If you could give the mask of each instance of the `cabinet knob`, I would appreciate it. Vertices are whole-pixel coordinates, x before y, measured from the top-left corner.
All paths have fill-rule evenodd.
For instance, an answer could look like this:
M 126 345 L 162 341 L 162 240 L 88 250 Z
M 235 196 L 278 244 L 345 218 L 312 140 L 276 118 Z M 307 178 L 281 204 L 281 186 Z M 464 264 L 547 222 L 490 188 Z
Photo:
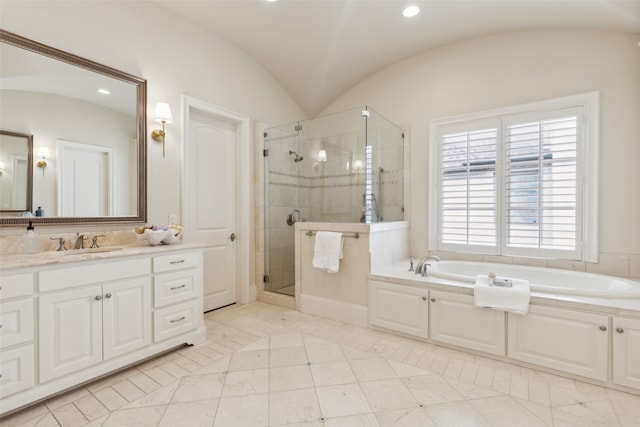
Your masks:
M 95 300 L 99 301 L 100 300 L 102 299 L 102 296 L 100 295 L 96 296 L 95 295 Z
M 422 300 L 425 301 L 427 300 L 427 297 L 426 296 L 422 296 Z
M 432 302 L 436 302 L 436 299 L 432 297 L 430 300 Z
M 606 331 L 607 329 L 607 327 L 603 325 L 602 325 L 598 328 L 602 331 Z
M 107 293 L 105 296 L 105 298 L 109 299 L 110 297 L 111 299 L 112 295 L 111 293 Z
M 616 328 L 616 332 L 621 333 L 625 332 L 624 331 L 623 328 Z

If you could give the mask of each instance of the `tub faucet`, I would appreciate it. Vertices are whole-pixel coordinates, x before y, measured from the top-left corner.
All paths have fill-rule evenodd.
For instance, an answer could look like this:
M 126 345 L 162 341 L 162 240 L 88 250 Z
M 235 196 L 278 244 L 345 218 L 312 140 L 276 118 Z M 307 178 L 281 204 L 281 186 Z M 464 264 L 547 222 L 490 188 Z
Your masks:
M 415 269 L 415 274 L 419 274 L 423 276 L 423 277 L 427 277 L 428 275 L 427 268 L 432 265 L 427 262 L 430 260 L 435 260 L 436 262 L 440 261 L 440 258 L 434 255 L 430 256 L 428 256 L 421 259 L 418 263 Z

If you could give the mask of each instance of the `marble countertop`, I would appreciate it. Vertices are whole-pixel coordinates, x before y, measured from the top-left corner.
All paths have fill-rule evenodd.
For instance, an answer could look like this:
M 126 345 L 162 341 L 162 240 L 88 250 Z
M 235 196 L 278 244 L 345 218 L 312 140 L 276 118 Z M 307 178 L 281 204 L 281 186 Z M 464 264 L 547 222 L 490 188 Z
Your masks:
M 120 246 L 107 246 L 94 249 L 89 248 L 85 249 L 75 249 L 63 251 L 43 251 L 33 254 L 12 253 L 0 255 L 0 271 L 27 268 L 41 266 L 57 265 L 61 264 L 78 262 L 99 260 L 150 254 L 153 255 L 205 247 L 204 243 L 196 242 L 180 242 L 170 245 L 159 245 L 153 246 L 146 244 L 139 244 Z
M 640 318 L 640 298 L 609 298 L 536 292 L 531 291 L 531 304 L 581 309 L 609 314 L 616 314 Z M 409 265 L 409 259 L 392 265 L 382 271 L 368 274 L 368 279 L 395 283 L 410 286 L 427 287 L 431 289 L 447 291 L 473 295 L 474 284 L 460 282 L 433 276 L 425 278 L 408 271 Z

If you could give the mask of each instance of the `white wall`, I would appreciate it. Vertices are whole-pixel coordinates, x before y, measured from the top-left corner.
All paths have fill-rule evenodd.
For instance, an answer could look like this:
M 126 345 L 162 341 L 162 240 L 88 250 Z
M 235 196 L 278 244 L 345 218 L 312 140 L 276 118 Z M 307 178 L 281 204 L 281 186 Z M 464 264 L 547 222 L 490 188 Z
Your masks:
M 427 253 L 428 147 L 428 126 L 430 120 L 453 115 L 597 90 L 601 91 L 600 152 L 600 253 L 635 255 L 636 263 L 640 258 L 640 160 L 640 34 L 592 31 L 537 31 L 512 33 L 471 40 L 428 51 L 393 65 L 362 82 L 334 102 L 324 113 L 340 111 L 356 105 L 368 105 L 389 119 L 410 131 L 411 157 L 411 203 L 409 215 L 411 222 L 411 254 L 418 255 Z
M 242 51 L 225 40 L 179 17 L 157 4 L 142 2 L 16 1 L 4 2 L 0 3 L 0 25 L 3 29 L 75 54 L 143 78 L 147 80 L 148 119 L 148 133 L 159 126 L 153 119 L 155 102 L 169 102 L 174 116 L 174 122 L 167 126 L 167 156 L 163 159 L 161 145 L 148 138 L 148 222 L 153 223 L 167 223 L 169 213 L 179 213 L 181 202 L 180 194 L 181 184 L 180 158 L 182 133 L 180 114 L 181 95 L 186 94 L 248 116 L 253 120 L 273 124 L 287 123 L 304 117 L 304 113 L 271 75 Z M 253 174 L 253 164 L 247 164 L 247 173 Z

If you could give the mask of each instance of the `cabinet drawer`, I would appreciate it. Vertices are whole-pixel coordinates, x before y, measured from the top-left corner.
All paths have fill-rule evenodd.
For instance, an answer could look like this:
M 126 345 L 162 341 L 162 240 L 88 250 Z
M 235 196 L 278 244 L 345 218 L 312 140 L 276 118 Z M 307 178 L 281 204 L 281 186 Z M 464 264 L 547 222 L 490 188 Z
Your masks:
M 34 385 L 34 349 L 33 344 L 12 349 L 0 352 L 0 394 L 4 397 L 29 388 Z
M 156 276 L 154 279 L 154 303 L 155 307 L 159 307 L 178 302 L 184 301 L 195 297 L 196 293 L 194 285 L 195 277 L 195 272 L 191 270 L 187 270 L 182 272 L 170 273 Z
M 32 297 L 13 301 L 0 303 L 0 348 L 6 348 L 14 345 L 31 341 L 33 338 L 33 301 Z
M 201 265 L 202 261 L 202 254 L 199 252 L 189 252 L 185 253 L 178 253 L 153 257 L 153 267 L 154 273 L 158 273 L 178 270 L 197 267 Z
M 158 342 L 181 334 L 196 328 L 197 324 L 196 309 L 197 305 L 195 301 L 184 303 L 174 306 L 154 311 L 154 342 Z
M 33 273 L 21 274 L 4 276 L 0 276 L 0 300 L 23 296 L 31 296 L 33 293 Z
M 74 287 L 136 277 L 150 274 L 150 265 L 148 257 L 147 259 L 120 260 L 116 262 L 107 262 L 41 271 L 39 274 L 39 286 L 40 292 L 45 292 Z

